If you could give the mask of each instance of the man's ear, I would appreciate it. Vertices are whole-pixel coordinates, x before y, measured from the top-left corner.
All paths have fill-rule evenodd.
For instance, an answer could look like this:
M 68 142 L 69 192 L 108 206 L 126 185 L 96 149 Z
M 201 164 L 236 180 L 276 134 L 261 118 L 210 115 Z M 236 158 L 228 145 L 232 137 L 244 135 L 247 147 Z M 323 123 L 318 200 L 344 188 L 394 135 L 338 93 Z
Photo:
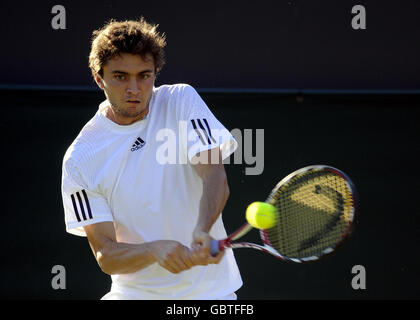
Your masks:
M 103 80 L 101 76 L 97 73 L 95 73 L 94 78 L 95 81 L 100 88 L 101 89 L 103 90 L 104 88 Z

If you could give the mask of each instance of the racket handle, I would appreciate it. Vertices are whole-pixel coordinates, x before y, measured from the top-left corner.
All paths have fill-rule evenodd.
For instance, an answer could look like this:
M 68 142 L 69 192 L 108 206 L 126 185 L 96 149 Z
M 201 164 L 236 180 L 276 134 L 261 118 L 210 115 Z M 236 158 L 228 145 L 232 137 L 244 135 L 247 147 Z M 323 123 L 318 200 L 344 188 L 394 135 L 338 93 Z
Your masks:
M 210 252 L 212 256 L 217 256 L 220 251 L 219 246 L 219 241 L 217 240 L 212 240 L 210 243 Z

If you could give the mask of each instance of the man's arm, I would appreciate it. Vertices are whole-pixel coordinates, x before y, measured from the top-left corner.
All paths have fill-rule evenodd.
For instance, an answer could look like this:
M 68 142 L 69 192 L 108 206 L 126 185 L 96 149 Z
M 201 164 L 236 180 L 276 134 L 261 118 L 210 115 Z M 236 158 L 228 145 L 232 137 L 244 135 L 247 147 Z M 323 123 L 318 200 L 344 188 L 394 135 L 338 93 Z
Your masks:
M 194 258 L 191 254 L 189 249 L 178 242 L 169 240 L 162 240 L 139 244 L 120 243 L 116 241 L 116 236 L 114 226 L 112 222 L 103 222 L 90 225 L 84 227 L 90 245 L 94 255 L 102 271 L 108 274 L 119 274 L 132 273 L 142 269 L 156 262 L 169 271 L 173 273 L 177 273 L 189 269 L 195 265 Z
M 199 214 L 198 221 L 193 233 L 193 240 L 192 247 L 195 249 L 201 249 L 203 258 L 206 254 L 209 263 L 215 263 L 219 262 L 223 254 L 218 255 L 215 259 L 209 255 L 211 237 L 209 232 L 214 223 L 217 219 L 225 206 L 229 195 L 229 189 L 226 174 L 219 149 L 218 147 L 213 149 L 201 152 L 196 157 L 201 160 L 192 166 L 203 181 L 203 193 L 200 202 Z

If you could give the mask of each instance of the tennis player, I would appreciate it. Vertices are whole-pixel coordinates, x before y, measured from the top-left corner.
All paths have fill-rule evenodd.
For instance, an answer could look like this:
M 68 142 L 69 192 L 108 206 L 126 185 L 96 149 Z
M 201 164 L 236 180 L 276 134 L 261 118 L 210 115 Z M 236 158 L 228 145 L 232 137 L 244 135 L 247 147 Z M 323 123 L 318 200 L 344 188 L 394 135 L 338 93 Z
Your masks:
M 86 236 L 101 270 L 112 277 L 111 290 L 102 299 L 236 299 L 235 291 L 241 287 L 242 281 L 232 250 L 213 257 L 209 254 L 209 243 L 213 238 L 221 239 L 227 237 L 221 215 L 229 195 L 226 173 L 222 161 L 234 151 L 237 145 L 233 137 L 215 117 L 192 86 L 185 84 L 155 86 L 155 81 L 164 64 L 165 35 L 157 32 L 157 26 L 150 24 L 142 18 L 138 21 L 112 21 L 94 33 L 89 60 L 92 73 L 97 84 L 104 92 L 106 100 L 102 102 L 93 118 L 85 125 L 64 156 L 62 171 L 62 193 L 65 215 L 66 230 L 75 235 Z M 161 157 L 177 149 L 176 162 L 165 163 Z

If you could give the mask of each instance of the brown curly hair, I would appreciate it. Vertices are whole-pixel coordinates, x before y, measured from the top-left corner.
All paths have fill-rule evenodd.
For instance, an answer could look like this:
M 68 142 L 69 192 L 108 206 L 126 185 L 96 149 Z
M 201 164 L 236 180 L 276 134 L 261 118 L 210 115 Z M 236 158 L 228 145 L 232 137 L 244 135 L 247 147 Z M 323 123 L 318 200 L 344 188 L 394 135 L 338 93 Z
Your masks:
M 100 29 L 93 31 L 91 51 L 89 57 L 89 66 L 93 75 L 98 74 L 103 78 L 103 67 L 109 60 L 122 53 L 138 54 L 144 59 L 147 54 L 151 54 L 154 60 L 156 74 L 160 71 L 165 63 L 164 52 L 164 48 L 166 44 L 165 34 L 159 34 L 156 30 L 158 25 L 148 24 L 142 16 L 139 21 L 131 20 L 121 21 L 111 20 Z

